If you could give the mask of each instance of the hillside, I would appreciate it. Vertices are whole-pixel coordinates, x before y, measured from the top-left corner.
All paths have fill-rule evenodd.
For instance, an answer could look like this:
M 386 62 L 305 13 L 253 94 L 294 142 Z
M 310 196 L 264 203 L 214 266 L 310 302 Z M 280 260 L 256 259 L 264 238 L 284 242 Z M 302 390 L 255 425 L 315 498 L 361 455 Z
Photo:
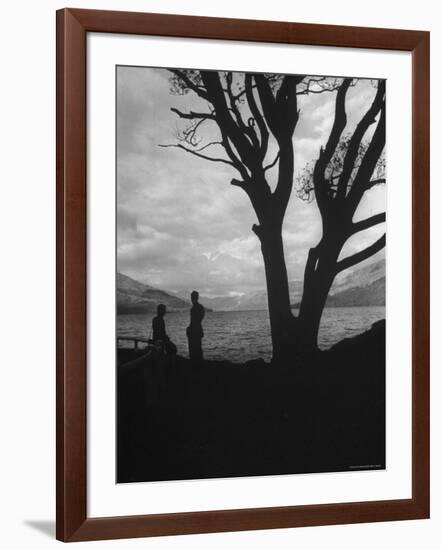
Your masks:
M 348 272 L 341 273 L 334 282 L 327 303 L 327 307 L 375 306 L 385 304 L 385 260 L 380 260 L 376 262 L 358 267 Z M 223 296 L 211 298 L 201 296 L 201 302 L 216 311 L 263 310 L 267 308 L 267 298 L 266 289 L 256 291 L 235 296 Z M 293 308 L 297 308 L 301 299 L 303 283 L 298 280 L 290 280 L 289 285 L 290 298 Z
M 342 307 L 365 306 L 385 306 L 385 277 L 381 277 L 381 278 L 371 283 L 364 286 L 359 286 L 347 289 L 329 296 L 327 300 L 326 307 Z
M 326 306 L 334 307 L 379 306 L 385 305 L 385 260 L 380 260 L 373 263 L 361 266 L 349 272 L 344 272 L 337 277 L 331 289 Z M 121 273 L 117 273 L 117 310 L 119 314 L 136 313 L 150 313 L 155 312 L 158 303 L 164 303 L 169 311 L 178 311 L 187 310 L 192 306 L 187 300 L 179 296 L 137 281 Z M 208 311 L 242 311 L 263 310 L 267 309 L 267 298 L 266 289 L 230 296 L 209 297 L 201 296 L 200 301 Z M 289 285 L 290 297 L 293 309 L 298 307 L 301 299 L 303 282 L 298 280 L 290 280 Z
M 366 265 L 362 265 L 350 271 L 343 271 L 337 276 L 332 286 L 330 294 L 334 295 L 350 288 L 365 287 L 382 278 L 385 278 L 385 274 L 386 268 L 384 259 Z
M 187 310 L 191 307 L 189 302 L 183 300 L 164 291 L 139 282 L 121 273 L 117 273 L 116 279 L 117 309 L 117 314 L 142 313 L 150 313 L 155 312 L 158 304 L 163 303 L 169 311 L 176 311 Z

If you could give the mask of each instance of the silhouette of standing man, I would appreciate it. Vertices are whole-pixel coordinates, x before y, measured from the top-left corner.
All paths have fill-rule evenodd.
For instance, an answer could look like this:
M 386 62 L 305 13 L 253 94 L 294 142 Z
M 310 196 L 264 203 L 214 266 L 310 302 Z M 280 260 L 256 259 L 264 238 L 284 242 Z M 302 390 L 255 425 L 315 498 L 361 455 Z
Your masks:
M 188 340 L 189 350 L 189 356 L 191 361 L 197 364 L 201 364 L 203 359 L 202 343 L 202 339 L 204 335 L 202 327 L 202 323 L 205 313 L 204 307 L 198 302 L 199 294 L 197 291 L 192 291 L 191 296 L 191 301 L 193 305 L 190 311 L 190 325 L 188 326 L 186 331 Z

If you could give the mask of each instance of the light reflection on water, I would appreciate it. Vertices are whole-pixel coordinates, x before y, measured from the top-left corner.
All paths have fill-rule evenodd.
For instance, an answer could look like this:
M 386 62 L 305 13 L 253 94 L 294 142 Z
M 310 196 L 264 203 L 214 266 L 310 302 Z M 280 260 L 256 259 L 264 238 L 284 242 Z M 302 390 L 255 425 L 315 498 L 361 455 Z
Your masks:
M 225 312 L 215 311 L 206 313 L 203 325 L 205 336 L 203 340 L 204 355 L 206 359 L 225 360 L 236 362 L 262 358 L 269 361 L 271 357 L 271 346 L 268 311 L 231 311 Z M 375 321 L 385 318 L 385 308 L 376 306 L 366 307 L 332 308 L 325 309 L 322 319 L 319 337 L 319 346 L 323 349 L 328 348 L 344 338 L 354 336 L 367 330 Z M 153 314 L 131 314 L 127 315 L 119 315 L 117 319 L 117 334 L 121 336 L 128 336 L 149 337 Z M 165 318 L 167 333 L 177 346 L 179 355 L 188 356 L 187 342 L 185 330 L 189 322 L 189 312 L 168 312 Z M 293 309 L 294 314 L 299 313 Z

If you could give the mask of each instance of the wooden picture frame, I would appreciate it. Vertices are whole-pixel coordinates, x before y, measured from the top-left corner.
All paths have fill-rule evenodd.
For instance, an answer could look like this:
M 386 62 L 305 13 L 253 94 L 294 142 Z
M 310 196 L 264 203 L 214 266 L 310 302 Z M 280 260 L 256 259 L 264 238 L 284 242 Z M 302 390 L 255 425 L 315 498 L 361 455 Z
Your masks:
M 429 32 L 351 27 L 139 13 L 133 13 L 76 9 L 64 9 L 57 12 L 57 332 L 57 460 L 56 537 L 62 541 L 74 541 L 308 526 L 428 518 L 429 514 Z M 87 363 L 86 221 L 86 35 L 91 32 L 133 34 L 178 37 L 407 51 L 412 53 L 413 74 L 412 185 L 412 348 L 413 391 L 412 395 L 412 495 L 409 499 L 230 510 L 99 518 L 87 517 L 87 429 L 86 425 Z

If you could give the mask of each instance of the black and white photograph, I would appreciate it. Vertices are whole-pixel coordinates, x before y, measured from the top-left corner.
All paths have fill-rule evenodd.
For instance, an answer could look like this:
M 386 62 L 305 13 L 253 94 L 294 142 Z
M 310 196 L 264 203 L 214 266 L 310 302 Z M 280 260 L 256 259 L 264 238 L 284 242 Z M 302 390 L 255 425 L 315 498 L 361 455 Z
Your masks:
M 441 535 L 441 407 L 440 285 L 441 190 L 436 163 L 441 137 L 437 124 L 441 106 L 434 93 L 441 85 L 441 20 L 437 3 L 427 0 L 400 5 L 374 0 L 367 5 L 353 1 L 271 2 L 180 0 L 76 0 L 67 6 L 59 0 L 2 4 L 2 179 L 2 373 L 1 397 L 2 547 L 6 550 L 51 550 L 65 543 L 88 543 L 87 549 L 192 550 L 282 550 L 439 550 Z
M 117 483 L 380 470 L 386 469 L 385 389 L 386 369 L 386 80 L 337 75 L 277 74 L 131 66 L 116 66 L 116 310 L 115 328 L 117 403 Z

